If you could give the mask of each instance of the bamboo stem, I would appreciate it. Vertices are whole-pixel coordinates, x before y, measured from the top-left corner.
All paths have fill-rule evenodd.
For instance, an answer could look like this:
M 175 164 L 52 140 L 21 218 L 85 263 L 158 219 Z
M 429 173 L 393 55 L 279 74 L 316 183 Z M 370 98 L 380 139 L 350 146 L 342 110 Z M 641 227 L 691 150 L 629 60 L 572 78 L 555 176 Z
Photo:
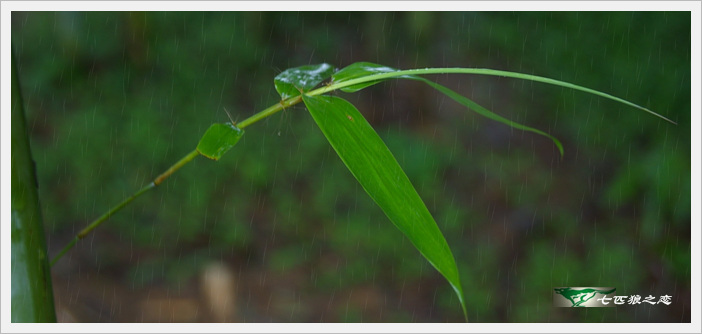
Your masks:
M 115 206 L 91 223 L 77 234 L 75 238 L 66 245 L 61 251 L 51 262 L 51 267 L 81 239 L 88 235 L 91 231 L 110 218 L 114 214 L 138 197 L 162 183 L 162 182 L 176 171 L 191 161 L 200 154 L 195 150 L 194 150 L 174 164 L 167 170 L 141 189 Z

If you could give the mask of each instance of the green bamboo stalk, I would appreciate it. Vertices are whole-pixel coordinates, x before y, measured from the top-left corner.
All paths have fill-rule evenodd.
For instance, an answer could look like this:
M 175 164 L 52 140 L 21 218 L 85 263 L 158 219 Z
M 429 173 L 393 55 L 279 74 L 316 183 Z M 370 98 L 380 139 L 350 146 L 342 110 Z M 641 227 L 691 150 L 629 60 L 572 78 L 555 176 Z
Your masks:
M 34 162 L 31 153 L 15 59 L 13 53 L 11 63 L 11 88 L 12 92 L 11 103 L 11 146 L 11 322 L 56 322 L 52 284 L 44 235 L 44 231 L 37 192 L 37 185 Z
M 241 122 L 235 124 L 238 128 L 242 129 L 261 120 L 274 114 L 281 110 L 294 105 L 302 101 L 302 97 L 303 96 L 300 95 L 284 100 L 261 111 L 253 115 Z
M 51 262 L 51 267 L 76 244 L 80 240 L 86 236 L 94 229 L 110 218 L 114 214 L 123 208 L 128 204 L 143 194 L 159 185 L 168 177 L 198 156 L 199 154 L 197 150 L 193 150 L 173 165 L 163 173 L 155 178 L 154 181 L 148 184 L 121 202 L 93 221 L 76 235 L 54 258 Z
M 162 183 L 168 177 L 199 155 L 198 151 L 194 150 L 182 158 L 163 173 L 157 177 L 150 183 L 129 197 L 124 200 L 90 223 L 87 227 L 82 230 L 55 256 L 51 262 L 51 266 L 55 265 L 59 259 L 63 257 L 68 251 L 74 247 L 77 242 L 86 236 L 94 229 L 110 218 L 114 214 L 123 208 L 138 197 Z M 242 129 L 276 113 L 281 110 L 301 102 L 301 96 L 297 96 L 282 101 L 263 110 L 249 117 L 243 121 L 235 125 L 239 128 Z
M 147 191 L 155 187 L 155 183 L 151 182 L 146 186 L 141 189 L 134 194 L 129 197 L 116 206 L 112 208 L 107 212 L 92 222 L 85 228 L 78 233 L 71 242 L 66 245 L 57 256 L 55 256 L 51 263 L 51 267 L 67 252 L 81 239 L 91 232 L 92 230 L 111 217 L 113 214 L 121 209 L 129 203 Z

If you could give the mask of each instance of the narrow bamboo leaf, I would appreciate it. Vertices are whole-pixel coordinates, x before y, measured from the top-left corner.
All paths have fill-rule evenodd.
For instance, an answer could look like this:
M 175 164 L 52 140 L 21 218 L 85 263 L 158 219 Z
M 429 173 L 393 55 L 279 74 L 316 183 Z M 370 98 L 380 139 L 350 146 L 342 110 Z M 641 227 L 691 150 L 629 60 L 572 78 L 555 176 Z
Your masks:
M 448 97 L 483 116 L 502 123 L 514 128 L 532 132 L 546 137 L 552 140 L 557 147 L 562 157 L 563 155 L 563 147 L 559 140 L 552 136 L 542 131 L 507 119 L 490 111 L 471 100 L 444 86 L 419 76 L 415 75 L 403 75 L 395 78 L 401 78 L 415 80 L 423 82 L 448 96 Z M 371 75 L 399 71 L 396 69 L 385 66 L 367 62 L 357 62 L 346 67 L 336 73 L 332 76 L 335 83 L 347 81 Z M 388 79 L 379 80 L 366 82 L 351 86 L 341 88 L 342 91 L 349 92 L 354 92 Z
M 577 90 L 605 98 L 639 109 L 676 125 L 677 123 L 653 111 L 621 98 L 596 90 L 566 82 L 550 78 L 533 75 L 507 71 L 477 68 L 427 68 L 423 69 L 419 69 L 388 71 L 379 71 L 378 73 L 337 82 L 324 90 L 329 91 L 337 89 L 343 89 L 346 87 L 355 87 L 368 82 L 375 83 L 392 78 L 398 78 L 411 75 L 445 74 L 449 73 L 464 74 L 470 74 L 496 76 L 513 78 L 545 83 L 553 85 Z M 315 95 L 313 91 L 310 95 Z
M 283 100 L 300 95 L 301 91 L 306 92 L 312 89 L 320 83 L 330 77 L 334 70 L 333 66 L 323 63 L 324 64 L 302 66 L 285 70 L 274 78 L 274 82 L 276 89 Z
M 397 69 L 368 62 L 356 62 L 346 67 L 335 73 L 332 77 L 334 83 L 339 83 L 371 75 L 398 71 Z M 355 92 L 389 79 L 380 79 L 382 80 L 371 81 L 341 88 L 342 91 L 347 92 Z
M 421 81 L 441 92 L 457 102 L 487 118 L 500 122 L 514 128 L 535 133 L 546 137 L 552 140 L 559 150 L 561 157 L 564 153 L 563 146 L 559 140 L 553 136 L 545 132 L 507 119 L 490 111 L 469 99 L 442 85 L 418 76 L 411 76 L 410 79 Z
M 215 123 L 210 126 L 199 142 L 197 148 L 198 153 L 210 159 L 217 160 L 230 149 L 235 146 L 243 134 L 245 132 L 230 123 Z
M 354 106 L 344 99 L 328 96 L 311 96 L 303 95 L 303 100 L 313 118 L 340 158 L 370 196 L 379 206 L 393 223 L 413 244 L 419 251 L 450 283 L 458 297 L 465 315 L 465 302 L 457 268 L 452 252 L 433 218 L 408 178 L 388 148 L 366 120 Z

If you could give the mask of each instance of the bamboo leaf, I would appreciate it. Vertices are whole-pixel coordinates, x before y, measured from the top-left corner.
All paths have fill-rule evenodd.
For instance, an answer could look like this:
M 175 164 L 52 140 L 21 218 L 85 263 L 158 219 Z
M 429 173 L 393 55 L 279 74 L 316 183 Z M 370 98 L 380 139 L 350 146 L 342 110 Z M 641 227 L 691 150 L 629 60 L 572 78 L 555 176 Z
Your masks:
M 307 65 L 285 70 L 274 78 L 274 82 L 276 89 L 283 100 L 300 95 L 301 91 L 306 92 L 312 89 L 331 76 L 334 70 L 333 66 L 325 63 L 315 65 Z
M 303 95 L 303 101 L 315 121 L 340 158 L 369 195 L 379 206 L 396 227 L 405 235 L 426 259 L 448 280 L 458 297 L 466 316 L 466 308 L 458 271 L 453 255 L 445 239 L 429 211 L 404 172 L 388 148 L 366 120 L 352 104 L 342 98 L 327 96 L 311 96 Z
M 216 161 L 217 160 L 230 149 L 236 145 L 236 144 L 243 135 L 244 131 L 229 123 L 215 123 L 210 126 L 199 142 L 197 148 L 198 153 L 208 158 Z
M 368 62 L 356 62 L 340 70 L 332 75 L 333 81 L 335 83 L 340 83 L 372 75 L 393 72 L 397 71 L 397 69 Z M 354 85 L 341 88 L 342 91 L 347 92 L 355 92 L 389 79 L 381 79 L 379 80 L 365 82 Z
M 490 111 L 471 100 L 444 86 L 421 77 L 411 76 L 411 79 L 421 81 L 443 93 L 455 101 L 489 119 L 500 122 L 514 128 L 535 133 L 546 137 L 552 140 L 557 147 L 562 158 L 564 154 L 563 146 L 559 140 L 553 136 L 547 133 L 537 129 L 512 121 Z
M 544 83 L 580 91 L 595 95 L 639 109 L 673 124 L 677 123 L 655 112 L 629 101 L 597 90 L 550 78 L 515 72 L 489 69 L 477 68 L 426 68 L 424 69 L 398 70 L 392 71 L 378 71 L 377 73 L 353 78 L 334 83 L 328 87 L 316 91 L 310 92 L 310 95 L 315 95 L 334 90 L 339 89 L 343 90 L 347 87 L 358 87 L 362 84 L 367 83 L 372 83 L 372 84 L 393 78 L 399 78 L 416 75 L 441 74 L 455 73 L 456 74 L 467 74 L 482 75 L 506 77 Z
M 492 120 L 500 122 L 514 128 L 535 133 L 546 137 L 552 140 L 557 147 L 562 157 L 563 155 L 563 147 L 560 141 L 549 134 L 537 129 L 512 121 L 492 112 L 473 101 L 444 86 L 422 77 L 415 75 L 402 75 L 394 78 L 399 78 L 415 80 L 423 82 L 444 94 L 460 104 L 477 113 Z M 332 76 L 335 83 L 339 83 L 371 75 L 394 72 L 399 70 L 389 67 L 367 62 L 357 62 L 346 67 L 336 73 Z M 354 92 L 388 79 L 390 78 L 366 82 L 342 88 L 341 90 L 347 92 Z

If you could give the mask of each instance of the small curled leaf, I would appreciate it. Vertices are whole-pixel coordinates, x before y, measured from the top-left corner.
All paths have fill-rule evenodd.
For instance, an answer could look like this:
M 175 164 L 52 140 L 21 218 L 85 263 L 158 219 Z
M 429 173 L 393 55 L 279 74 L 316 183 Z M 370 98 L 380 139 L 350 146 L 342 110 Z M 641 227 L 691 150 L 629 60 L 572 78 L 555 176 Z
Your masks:
M 335 83 L 339 83 L 372 75 L 397 71 L 397 69 L 368 62 L 356 62 L 346 67 L 335 73 L 332 77 Z M 380 79 L 382 80 L 371 81 L 341 88 L 342 91 L 347 92 L 355 92 L 384 81 L 388 79 Z M 406 76 L 401 76 L 397 78 L 402 78 Z
M 197 148 L 198 153 L 208 158 L 216 161 L 217 160 L 230 149 L 235 146 L 244 133 L 244 131 L 238 128 L 231 123 L 215 123 L 210 126 L 199 142 Z
M 334 70 L 333 66 L 325 63 L 315 65 L 307 65 L 285 70 L 274 78 L 274 83 L 277 91 L 283 100 L 300 95 L 301 91 L 306 92 L 312 89 L 331 76 Z

